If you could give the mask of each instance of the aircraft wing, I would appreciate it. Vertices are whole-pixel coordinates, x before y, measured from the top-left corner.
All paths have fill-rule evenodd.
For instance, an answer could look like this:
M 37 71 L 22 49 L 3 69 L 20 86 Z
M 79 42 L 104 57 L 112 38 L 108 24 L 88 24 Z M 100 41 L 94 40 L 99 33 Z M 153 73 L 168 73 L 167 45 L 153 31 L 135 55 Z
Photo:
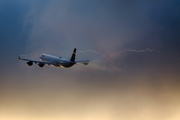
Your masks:
M 18 55 L 18 59 L 30 62 L 34 62 L 36 64 L 40 63 L 41 64 L 49 64 L 47 65 L 53 64 L 51 62 L 47 61 L 39 61 L 27 59 L 22 58 L 19 56 Z
M 79 63 L 86 65 L 88 65 L 89 62 L 93 60 L 97 60 L 107 58 L 109 55 L 105 57 L 96 58 L 83 60 L 77 60 L 74 62 Z

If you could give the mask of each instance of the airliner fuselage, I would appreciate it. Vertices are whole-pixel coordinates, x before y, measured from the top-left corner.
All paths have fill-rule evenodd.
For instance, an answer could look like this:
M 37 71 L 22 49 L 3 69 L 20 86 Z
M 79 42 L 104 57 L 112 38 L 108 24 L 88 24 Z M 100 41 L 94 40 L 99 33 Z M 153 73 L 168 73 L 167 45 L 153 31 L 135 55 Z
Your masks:
M 60 67 L 67 68 L 71 67 L 75 64 L 77 63 L 64 58 L 51 55 L 47 54 L 41 54 L 40 56 L 40 60 L 43 61 L 48 61 L 52 63 L 50 65 L 57 67 Z

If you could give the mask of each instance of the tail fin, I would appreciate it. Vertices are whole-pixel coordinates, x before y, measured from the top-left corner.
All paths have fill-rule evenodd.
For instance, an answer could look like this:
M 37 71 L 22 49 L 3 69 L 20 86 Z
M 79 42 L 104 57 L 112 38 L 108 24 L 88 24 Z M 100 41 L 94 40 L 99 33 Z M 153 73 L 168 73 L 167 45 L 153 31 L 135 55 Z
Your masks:
M 76 50 L 76 49 L 75 47 L 71 57 L 70 61 L 75 62 Z

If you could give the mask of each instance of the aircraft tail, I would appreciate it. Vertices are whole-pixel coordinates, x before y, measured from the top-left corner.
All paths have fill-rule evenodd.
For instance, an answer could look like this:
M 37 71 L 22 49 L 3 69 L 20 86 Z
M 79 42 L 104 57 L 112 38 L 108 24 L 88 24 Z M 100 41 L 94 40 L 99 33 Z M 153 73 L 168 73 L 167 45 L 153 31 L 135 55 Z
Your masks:
M 76 50 L 76 49 L 75 47 L 71 57 L 70 61 L 75 62 Z

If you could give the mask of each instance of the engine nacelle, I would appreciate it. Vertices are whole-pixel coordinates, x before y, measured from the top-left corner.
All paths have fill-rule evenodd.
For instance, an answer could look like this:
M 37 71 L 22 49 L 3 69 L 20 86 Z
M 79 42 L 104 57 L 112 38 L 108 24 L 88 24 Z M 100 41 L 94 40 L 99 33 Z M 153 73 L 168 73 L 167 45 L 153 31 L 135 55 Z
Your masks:
M 32 66 L 33 64 L 33 62 L 32 61 L 28 61 L 27 64 L 28 66 Z
M 90 63 L 88 62 L 86 62 L 81 64 L 85 65 L 88 65 Z
M 40 67 L 44 67 L 45 64 L 39 63 L 38 66 Z

